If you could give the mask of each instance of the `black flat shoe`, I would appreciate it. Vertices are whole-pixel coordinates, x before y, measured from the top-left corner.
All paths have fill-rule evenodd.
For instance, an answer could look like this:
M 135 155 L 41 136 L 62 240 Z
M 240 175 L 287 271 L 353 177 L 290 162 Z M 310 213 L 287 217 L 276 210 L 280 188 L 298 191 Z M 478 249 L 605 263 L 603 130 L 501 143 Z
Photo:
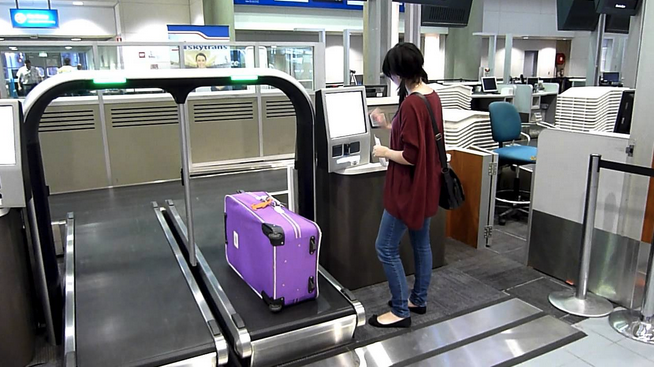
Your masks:
M 411 318 L 406 318 L 396 322 L 389 324 L 382 324 L 378 321 L 378 317 L 377 315 L 373 315 L 368 321 L 369 325 L 379 328 L 407 328 L 411 327 Z
M 420 307 L 410 307 L 409 305 L 408 309 L 409 307 L 410 312 L 413 312 L 417 314 L 422 314 L 420 315 L 426 314 L 427 311 L 426 306 Z M 392 308 L 392 301 L 388 301 L 388 306 Z

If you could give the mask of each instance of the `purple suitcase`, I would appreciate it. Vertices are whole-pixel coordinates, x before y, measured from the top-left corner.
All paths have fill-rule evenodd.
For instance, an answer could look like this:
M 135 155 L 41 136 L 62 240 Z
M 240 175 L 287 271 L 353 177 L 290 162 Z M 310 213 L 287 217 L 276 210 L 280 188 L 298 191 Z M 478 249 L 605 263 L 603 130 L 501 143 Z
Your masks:
M 268 305 L 271 311 L 280 311 L 282 307 L 318 297 L 318 264 L 321 232 L 317 224 L 287 209 L 265 192 L 249 192 L 225 196 L 225 229 L 227 261 L 234 270 Z M 273 200 L 271 205 L 255 210 L 252 205 L 262 205 L 268 200 Z

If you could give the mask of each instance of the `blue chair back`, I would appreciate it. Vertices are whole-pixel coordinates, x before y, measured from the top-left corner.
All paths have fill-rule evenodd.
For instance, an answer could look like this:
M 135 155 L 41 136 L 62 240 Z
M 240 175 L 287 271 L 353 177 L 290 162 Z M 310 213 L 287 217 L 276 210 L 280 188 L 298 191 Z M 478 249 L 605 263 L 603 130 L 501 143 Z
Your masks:
M 519 113 L 513 104 L 506 102 L 494 102 L 489 105 L 490 118 L 492 134 L 494 141 L 501 143 L 507 142 L 519 139 L 522 131 L 522 123 Z

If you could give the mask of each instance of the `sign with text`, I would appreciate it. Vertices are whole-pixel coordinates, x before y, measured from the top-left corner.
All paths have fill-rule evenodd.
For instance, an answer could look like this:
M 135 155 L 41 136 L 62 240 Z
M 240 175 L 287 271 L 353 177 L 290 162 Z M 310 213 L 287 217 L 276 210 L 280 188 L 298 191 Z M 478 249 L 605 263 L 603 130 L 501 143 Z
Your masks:
M 59 24 L 58 11 L 53 9 L 10 9 L 10 14 L 13 28 L 58 28 Z
M 293 6 L 298 7 L 321 8 L 336 9 L 357 10 L 361 10 L 365 0 L 234 0 L 235 5 L 253 5 L 276 6 Z

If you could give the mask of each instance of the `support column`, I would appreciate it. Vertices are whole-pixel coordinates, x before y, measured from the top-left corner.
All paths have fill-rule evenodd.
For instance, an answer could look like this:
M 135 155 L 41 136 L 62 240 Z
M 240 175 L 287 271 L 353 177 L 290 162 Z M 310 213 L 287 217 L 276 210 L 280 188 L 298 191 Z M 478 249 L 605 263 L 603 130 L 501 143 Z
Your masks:
M 404 35 L 404 42 L 414 43 L 419 49 L 421 45 L 421 4 L 410 4 L 406 3 L 405 6 L 405 12 Z
M 229 25 L 230 41 L 235 42 L 234 1 L 216 0 L 203 0 L 204 25 Z
M 350 30 L 346 28 L 343 32 L 343 78 L 345 86 L 351 85 L 350 80 L 351 80 L 350 69 Z
M 491 76 L 495 76 L 496 60 L 497 37 L 497 35 L 493 35 L 489 37 L 488 62 L 489 75 Z
M 364 5 L 364 84 L 377 85 L 381 83 L 381 65 L 385 54 L 392 46 L 391 42 L 392 16 L 392 0 L 369 0 Z
M 641 5 L 640 12 L 635 16 L 631 18 L 629 34 L 626 43 L 624 61 L 622 67 L 622 75 L 624 86 L 633 88 L 636 86 L 637 76 L 637 70 L 641 52 L 641 46 L 643 35 L 643 26 L 645 10 L 648 2 L 644 1 Z
M 478 79 L 481 64 L 482 46 L 482 38 L 473 34 L 483 32 L 484 1 L 473 1 L 471 12 L 468 24 L 465 28 L 450 28 L 447 37 L 445 58 L 445 78 L 451 79 L 453 78 Z
M 507 34 L 505 42 L 505 58 L 503 78 L 503 83 L 507 85 L 510 81 L 511 73 L 512 60 L 513 38 L 513 34 Z
M 595 86 L 599 85 L 599 81 L 601 69 L 601 58 L 606 18 L 606 14 L 601 14 L 600 16 L 598 25 L 596 30 L 591 33 L 591 42 L 589 50 L 589 54 L 588 67 L 586 77 L 586 86 Z

